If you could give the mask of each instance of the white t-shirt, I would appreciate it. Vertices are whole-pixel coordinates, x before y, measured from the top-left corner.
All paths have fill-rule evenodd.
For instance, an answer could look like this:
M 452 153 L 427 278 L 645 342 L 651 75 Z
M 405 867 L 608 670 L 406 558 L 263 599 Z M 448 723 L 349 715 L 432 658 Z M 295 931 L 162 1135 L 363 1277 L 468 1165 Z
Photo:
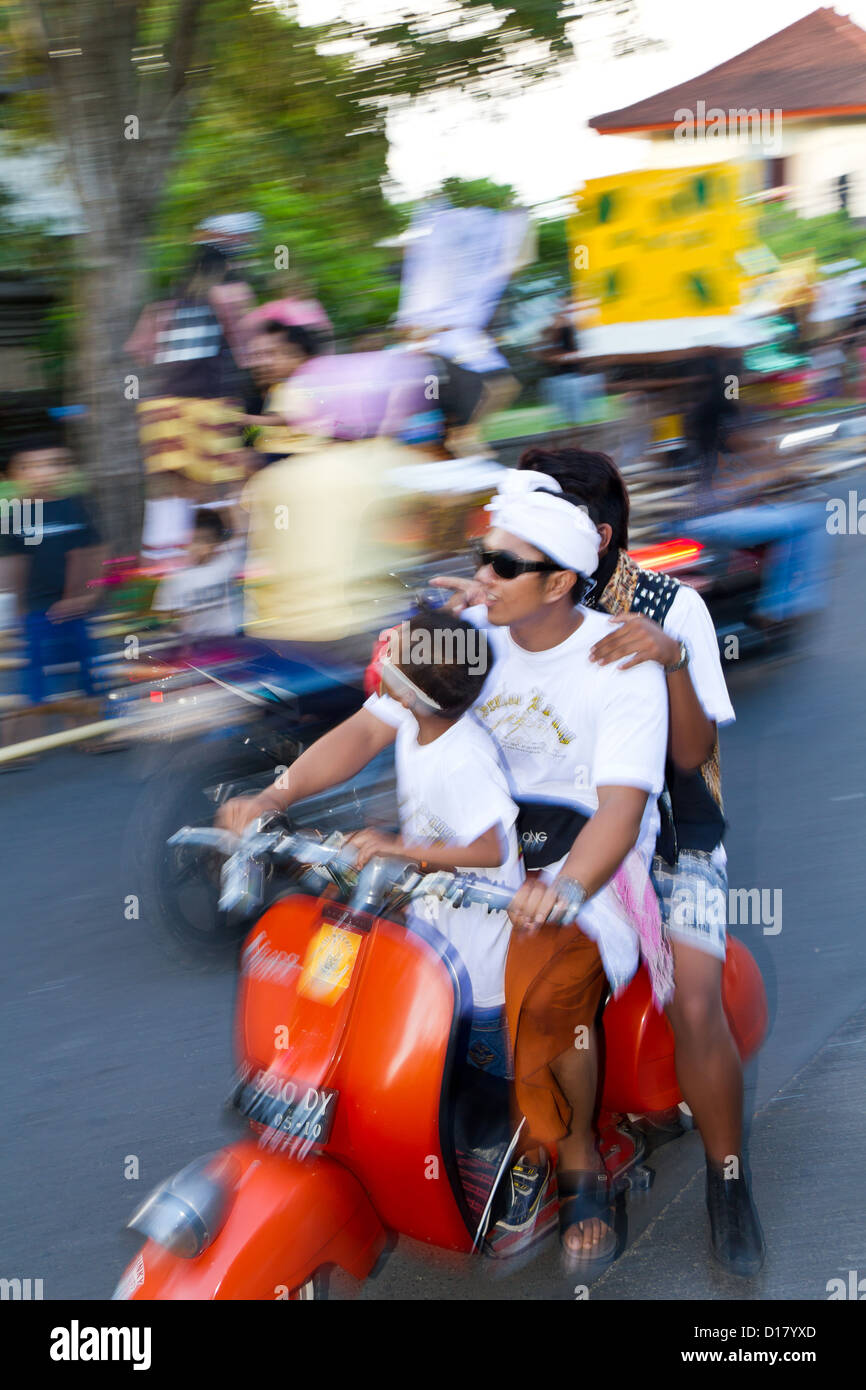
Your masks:
M 588 650 L 610 630 L 606 616 L 581 607 L 582 625 L 564 642 L 546 651 L 529 652 L 517 645 L 506 628 L 488 626 L 484 607 L 467 610 L 462 617 L 485 629 L 495 661 L 475 704 L 475 712 L 492 736 L 505 763 L 512 797 L 565 803 L 590 815 L 598 808 L 597 786 L 624 785 L 650 792 L 636 847 L 646 865 L 650 864 L 658 828 L 657 796 L 663 787 L 668 718 L 668 699 L 664 675 L 658 663 L 645 663 L 628 671 L 589 662 Z M 608 885 L 590 899 L 580 913 L 581 929 L 597 941 L 608 977 L 615 989 L 632 977 L 638 962 L 638 938 Z M 561 869 L 564 859 L 542 871 L 551 880 Z M 371 711 L 390 722 L 383 702 Z
M 689 655 L 689 670 L 696 695 L 706 717 L 721 726 L 735 721 L 735 714 L 726 685 L 720 658 L 717 639 L 711 615 L 699 593 L 689 585 L 681 583 L 662 624 L 664 631 L 686 645 Z M 724 844 L 719 844 L 712 852 L 712 862 L 722 869 L 728 864 Z
M 516 891 L 524 879 L 515 826 L 517 809 L 508 790 L 508 781 L 492 741 L 470 712 L 430 744 L 418 743 L 418 725 L 413 715 L 391 697 L 372 695 L 364 707 L 397 729 L 395 756 L 401 834 L 411 844 L 468 845 L 493 826 L 498 826 L 503 842 L 503 865 L 494 869 L 460 866 L 492 882 L 504 883 Z M 412 905 L 409 912 L 433 924 L 455 946 L 470 976 L 475 1008 L 490 1008 L 504 1003 L 505 964 L 511 927 L 506 912 L 489 913 L 479 906 L 456 908 L 431 899 Z
M 662 668 L 651 662 L 626 671 L 588 661 L 590 648 L 610 631 L 604 616 L 581 607 L 582 623 L 575 633 L 554 648 L 533 653 L 517 645 L 507 628 L 487 625 L 485 608 L 474 608 L 462 616 L 485 630 L 496 660 L 474 707 L 477 715 L 496 741 L 509 771 L 513 792 L 520 797 L 565 802 L 591 814 L 598 807 L 597 786 L 618 785 L 635 786 L 651 793 L 644 819 L 657 825 L 655 798 L 663 787 L 667 728 L 667 695 Z
M 234 581 L 237 565 L 235 556 L 228 551 L 217 551 L 209 561 L 201 565 L 192 565 L 168 575 L 158 585 L 152 604 L 154 610 L 181 613 L 180 624 L 183 632 L 190 636 L 214 636 L 229 635 L 237 630 L 237 613 L 234 591 Z
M 735 716 L 724 678 L 713 621 L 705 603 L 698 592 L 687 584 L 680 583 L 663 623 L 664 631 L 678 640 L 685 642 L 689 653 L 689 670 L 696 694 L 707 718 L 721 725 L 735 721 Z

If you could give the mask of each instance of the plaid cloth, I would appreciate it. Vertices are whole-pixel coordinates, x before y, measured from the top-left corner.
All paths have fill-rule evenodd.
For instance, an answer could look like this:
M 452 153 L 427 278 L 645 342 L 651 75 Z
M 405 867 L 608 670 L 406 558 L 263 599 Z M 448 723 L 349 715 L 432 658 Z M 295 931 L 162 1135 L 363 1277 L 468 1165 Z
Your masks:
M 680 850 L 677 866 L 672 868 L 656 854 L 653 861 L 651 875 L 659 902 L 665 931 L 670 938 L 698 948 L 722 960 L 726 954 L 726 943 L 728 891 L 726 868 L 713 860 L 711 854 L 701 851 Z

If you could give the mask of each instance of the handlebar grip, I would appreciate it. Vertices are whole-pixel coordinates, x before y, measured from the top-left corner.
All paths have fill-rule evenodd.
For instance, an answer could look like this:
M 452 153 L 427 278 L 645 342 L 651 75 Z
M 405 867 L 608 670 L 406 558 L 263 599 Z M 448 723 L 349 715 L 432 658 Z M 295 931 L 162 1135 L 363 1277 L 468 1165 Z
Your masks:
M 481 890 L 472 896 L 476 902 L 487 907 L 489 911 L 507 911 L 515 894 L 510 889 L 491 889 L 489 890 Z
M 479 881 L 468 881 L 464 878 L 455 878 L 450 895 L 446 891 L 446 901 L 449 897 L 457 901 L 452 905 L 465 906 L 476 904 L 486 906 L 489 911 L 508 911 L 515 895 L 515 890 L 507 886 Z M 565 927 L 577 923 L 580 908 L 568 904 L 558 917 L 558 925 Z
M 184 826 L 168 838 L 167 844 L 174 848 L 189 847 L 208 849 L 230 856 L 239 848 L 241 841 L 240 837 L 230 831 L 213 827 L 196 827 Z
M 490 911 L 504 911 L 508 909 L 514 895 L 514 890 L 504 885 L 457 876 L 450 887 L 445 893 L 445 900 L 457 900 L 453 905 L 466 906 L 475 904 L 485 906 Z

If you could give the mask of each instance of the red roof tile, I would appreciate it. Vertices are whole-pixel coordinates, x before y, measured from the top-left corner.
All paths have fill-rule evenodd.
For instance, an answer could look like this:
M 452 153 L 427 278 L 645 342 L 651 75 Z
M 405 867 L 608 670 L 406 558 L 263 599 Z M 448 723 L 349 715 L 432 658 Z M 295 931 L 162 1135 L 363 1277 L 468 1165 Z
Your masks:
M 674 128 L 677 109 L 695 110 L 698 102 L 727 111 L 736 108 L 781 109 L 785 115 L 866 113 L 866 31 L 830 8 L 820 8 L 715 68 L 629 106 L 593 117 L 588 124 L 602 133 Z

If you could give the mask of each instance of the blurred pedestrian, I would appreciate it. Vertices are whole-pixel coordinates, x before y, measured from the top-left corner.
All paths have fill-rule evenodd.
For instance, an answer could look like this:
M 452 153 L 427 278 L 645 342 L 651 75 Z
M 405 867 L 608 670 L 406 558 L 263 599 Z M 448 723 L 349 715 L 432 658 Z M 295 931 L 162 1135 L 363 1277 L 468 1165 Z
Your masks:
M 199 484 L 218 484 L 244 477 L 242 405 L 247 388 L 247 333 L 242 321 L 254 304 L 251 289 L 234 273 L 227 250 L 208 242 L 198 244 L 188 270 L 171 299 L 147 307 L 125 348 L 134 358 L 153 367 L 152 396 L 139 404 L 141 442 L 147 472 L 178 471 Z
M 249 313 L 245 320 L 245 325 L 251 333 L 258 331 L 265 323 L 276 323 L 287 326 L 304 328 L 315 340 L 317 352 L 332 352 L 334 348 L 334 331 L 331 321 L 319 301 L 313 297 L 310 287 L 297 272 L 277 271 L 268 278 L 268 290 L 273 296 Z
M 568 305 L 564 305 L 544 330 L 538 355 L 547 368 L 548 375 L 543 383 L 543 391 L 548 401 L 566 423 L 581 423 L 588 393 L 581 369 L 577 334 L 572 313 Z
M 738 413 L 738 399 L 726 387 L 727 365 L 721 353 L 709 351 L 697 364 L 700 379 L 691 409 L 685 413 L 685 435 L 692 448 L 699 470 L 698 486 L 702 492 L 710 487 L 719 464 L 720 454 L 730 451 L 730 436 L 736 425 Z
M 9 460 L 8 477 L 16 489 L 21 507 L 17 513 L 5 513 L 0 545 L 6 557 L 24 633 L 27 661 L 24 676 L 24 692 L 30 705 L 41 706 L 48 696 L 44 667 L 61 654 L 77 662 L 85 696 L 95 698 L 92 670 L 92 648 L 85 618 L 95 605 L 97 588 L 88 584 L 97 577 L 103 556 L 99 534 L 81 491 L 71 490 L 74 479 L 70 452 L 51 434 L 33 436 L 16 444 Z
M 318 345 L 314 333 L 307 328 L 268 320 L 255 329 L 249 345 L 249 362 L 258 400 L 248 402 L 252 407 L 245 421 L 258 430 L 255 442 L 257 452 L 274 458 L 283 457 L 293 452 L 293 439 L 295 434 L 290 423 L 293 410 L 290 384 L 297 371 L 317 353 Z
M 843 394 L 843 385 L 846 360 L 838 337 L 834 337 L 816 349 L 812 357 L 814 376 L 817 386 L 819 399 L 833 398 Z
M 236 600 L 238 560 L 227 544 L 231 538 L 218 511 L 203 507 L 195 513 L 191 538 L 187 547 L 188 564 L 166 576 L 158 585 L 152 604 L 153 612 L 169 615 L 184 637 L 191 639 L 232 635 L 239 629 L 239 614 Z
M 404 592 L 392 573 L 406 557 L 400 533 L 408 501 L 406 490 L 395 486 L 392 474 L 418 465 L 420 445 L 397 442 L 425 404 L 424 387 L 428 360 L 388 352 L 317 357 L 303 372 L 304 389 L 293 395 L 291 382 L 282 404 L 289 412 L 282 441 L 283 457 L 251 477 L 243 496 L 249 518 L 245 589 L 245 633 L 266 643 L 282 662 L 308 663 L 320 671 L 341 669 L 341 679 L 359 683 L 377 632 L 400 605 Z

